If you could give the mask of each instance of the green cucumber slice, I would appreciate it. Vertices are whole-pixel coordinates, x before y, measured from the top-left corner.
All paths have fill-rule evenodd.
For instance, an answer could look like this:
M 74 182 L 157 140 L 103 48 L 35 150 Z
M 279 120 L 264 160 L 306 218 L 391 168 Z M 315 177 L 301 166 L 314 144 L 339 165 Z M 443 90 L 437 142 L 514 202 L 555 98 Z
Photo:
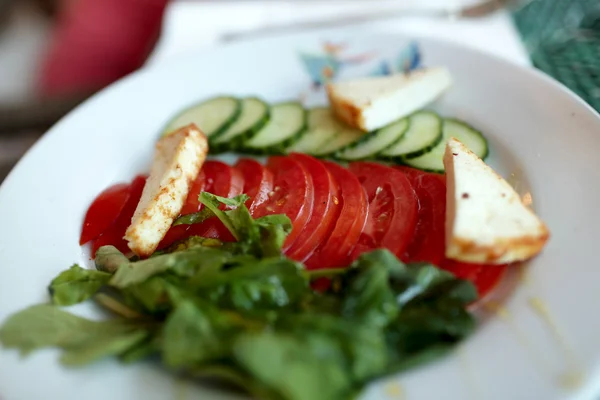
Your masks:
M 241 100 L 242 109 L 240 114 L 236 121 L 226 130 L 217 136 L 214 136 L 211 144 L 220 150 L 232 150 L 237 148 L 245 141 L 251 138 L 269 121 L 270 115 L 270 109 L 267 103 L 256 97 L 249 97 Z
M 426 154 L 412 159 L 405 160 L 406 164 L 412 167 L 432 172 L 444 173 L 443 159 L 447 141 L 453 137 L 457 139 L 478 156 L 484 160 L 489 153 L 488 143 L 482 133 L 464 122 L 456 119 L 443 119 L 443 137 L 439 144 Z
M 372 158 L 381 151 L 392 146 L 402 138 L 409 128 L 410 124 L 408 118 L 404 118 L 368 134 L 361 140 L 336 153 L 336 158 L 347 161 L 367 159 Z
M 242 144 L 243 149 L 248 152 L 261 154 L 276 153 L 283 153 L 287 147 L 294 143 L 307 127 L 307 113 L 303 106 L 297 102 L 285 102 L 271 106 L 271 117 L 268 123 L 253 136 Z
M 441 118 L 433 112 L 427 111 L 418 111 L 408 117 L 409 121 L 409 128 L 405 133 L 400 140 L 387 149 L 383 150 L 380 154 L 380 158 L 402 162 L 407 159 L 417 157 L 428 152 L 438 144 L 442 139 L 443 122 Z
M 287 152 L 295 152 L 313 154 L 317 152 L 331 141 L 342 128 L 335 118 L 328 107 L 318 107 L 308 110 L 308 127 L 296 142 L 287 148 Z
M 325 157 L 331 155 L 344 148 L 358 141 L 362 138 L 368 134 L 363 131 L 346 126 L 343 122 L 338 122 L 340 126 L 340 129 L 333 139 L 324 145 L 321 149 L 317 149 L 313 154 L 313 155 L 321 157 Z
M 162 136 L 172 132 L 182 127 L 193 123 L 197 125 L 200 130 L 202 130 L 207 137 L 214 137 L 219 135 L 235 122 L 241 111 L 241 103 L 237 98 L 221 96 L 222 97 L 215 97 L 194 105 L 187 108 L 172 119 L 163 130 Z

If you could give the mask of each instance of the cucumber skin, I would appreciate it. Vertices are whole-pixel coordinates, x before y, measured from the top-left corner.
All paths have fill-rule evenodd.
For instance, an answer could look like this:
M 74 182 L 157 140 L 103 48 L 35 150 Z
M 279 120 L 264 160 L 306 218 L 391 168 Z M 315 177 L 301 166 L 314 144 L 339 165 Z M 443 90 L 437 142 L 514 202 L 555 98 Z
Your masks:
M 345 160 L 344 158 L 339 157 L 339 153 L 349 149 L 352 149 L 362 144 L 370 139 L 372 135 L 377 133 L 380 130 L 386 128 L 384 127 L 377 130 L 366 134 L 355 142 L 350 144 L 347 146 L 330 155 L 336 160 L 348 162 L 367 161 L 376 161 L 380 160 L 385 161 L 396 161 L 392 160 L 387 160 L 384 158 L 380 157 L 379 153 L 374 154 L 369 157 L 365 157 L 360 159 Z M 392 146 L 402 139 L 405 134 L 410 128 L 410 119 L 407 119 L 407 125 L 404 131 L 395 141 L 389 145 Z M 394 123 L 399 122 L 400 120 L 393 122 Z M 403 119 L 408 117 L 404 117 Z
M 430 151 L 438 145 L 444 138 L 443 131 L 442 129 L 442 133 L 438 135 L 437 139 L 428 146 L 420 150 L 405 154 L 406 155 L 391 158 L 394 162 L 403 163 L 407 160 L 418 157 L 425 154 Z
M 305 131 L 308 129 L 308 110 L 303 107 L 303 119 L 302 126 L 288 139 L 271 146 L 261 148 L 247 147 L 244 146 L 238 150 L 246 154 L 250 154 L 259 156 L 268 155 L 283 155 L 287 154 L 287 148 L 291 146 L 297 142 Z M 296 101 L 284 102 L 287 103 L 297 103 Z
M 267 107 L 267 111 L 263 118 L 256 123 L 251 127 L 233 139 L 225 143 L 215 144 L 213 141 L 226 131 L 221 129 L 219 135 L 213 135 L 209 137 L 209 154 L 220 154 L 226 152 L 237 152 L 241 150 L 244 142 L 252 137 L 270 121 L 270 105 L 263 100 L 257 97 L 252 97 L 264 103 Z M 237 118 L 232 120 L 231 124 L 236 121 Z M 240 114 L 241 112 L 241 105 L 240 107 Z
M 471 130 L 480 137 L 483 142 L 484 142 L 486 151 L 480 158 L 485 161 L 485 160 L 489 155 L 490 152 L 489 147 L 489 143 L 487 139 L 480 130 L 476 129 L 471 125 L 459 119 L 455 118 L 444 118 L 442 119 L 450 121 L 467 126 Z M 445 174 L 445 170 L 430 169 L 417 168 L 405 162 L 410 160 L 406 159 L 399 162 L 403 164 L 412 168 L 418 169 L 427 172 L 435 173 L 440 174 Z M 439 141 L 443 140 L 444 135 L 442 135 L 442 139 Z
M 190 109 L 197 106 L 209 101 L 221 98 L 234 99 L 237 104 L 234 114 L 216 131 L 209 136 L 203 131 L 199 128 L 208 138 L 216 137 L 226 131 L 237 119 L 241 113 L 241 100 L 237 97 L 222 95 L 218 96 L 214 96 L 210 98 L 193 104 L 186 107 L 169 120 L 161 129 L 160 132 L 161 132 L 160 137 L 163 137 L 172 132 L 167 130 L 172 121 L 178 118 Z
M 487 139 L 483 133 L 479 130 L 475 128 L 471 125 L 462 120 L 455 118 L 444 118 L 445 120 L 460 124 L 461 124 L 467 127 L 476 134 L 478 135 L 485 145 L 485 152 L 480 158 L 485 161 L 489 155 L 490 152 L 489 147 L 489 143 Z
M 410 121 L 412 116 L 417 113 L 426 112 L 433 114 L 437 117 L 441 124 L 442 128 L 439 133 L 437 139 L 428 146 L 419 150 L 399 156 L 386 156 L 381 153 L 377 155 L 379 161 L 380 160 L 392 162 L 399 164 L 406 165 L 405 161 L 410 159 L 415 158 L 427 153 L 437 146 L 443 139 L 443 119 L 440 115 L 433 111 L 425 109 L 421 109 L 412 113 L 405 117 L 409 120 L 408 128 L 404 134 L 410 129 L 411 123 Z M 402 139 L 402 136 L 398 139 L 398 140 Z

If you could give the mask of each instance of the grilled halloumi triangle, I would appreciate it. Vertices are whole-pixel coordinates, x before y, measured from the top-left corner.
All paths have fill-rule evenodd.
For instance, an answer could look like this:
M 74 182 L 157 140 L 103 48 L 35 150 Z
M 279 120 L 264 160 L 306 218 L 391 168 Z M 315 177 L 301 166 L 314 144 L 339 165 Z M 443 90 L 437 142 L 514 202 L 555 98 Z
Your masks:
M 206 158 L 208 147 L 206 136 L 194 125 L 189 125 L 162 138 L 157 143 L 153 163 L 141 197 L 129 227 L 126 232 L 124 239 L 128 241 L 129 248 L 137 255 L 141 257 L 148 257 L 154 252 L 180 212 L 185 202 L 193 182 L 196 178 Z
M 439 96 L 450 87 L 452 80 L 448 70 L 440 67 L 413 71 L 407 74 L 396 74 L 388 76 L 363 78 L 345 81 L 334 82 L 327 85 L 327 92 L 332 109 L 338 117 L 349 125 L 367 132 L 378 129 L 411 113 L 425 106 Z
M 546 226 L 522 201 L 512 186 L 454 137 L 447 142 L 444 163 L 447 176 L 446 258 L 473 263 L 504 264 L 521 261 L 531 258 L 540 252 L 549 238 L 549 232 Z

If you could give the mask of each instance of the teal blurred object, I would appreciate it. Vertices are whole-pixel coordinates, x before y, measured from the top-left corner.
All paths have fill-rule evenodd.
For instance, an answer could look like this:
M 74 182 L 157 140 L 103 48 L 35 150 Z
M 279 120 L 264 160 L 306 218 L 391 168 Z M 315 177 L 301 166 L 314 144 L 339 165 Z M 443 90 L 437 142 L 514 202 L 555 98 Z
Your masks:
M 567 86 L 588 102 L 591 106 L 600 112 L 600 0 L 534 0 L 513 13 L 514 20 L 535 66 L 561 82 Z

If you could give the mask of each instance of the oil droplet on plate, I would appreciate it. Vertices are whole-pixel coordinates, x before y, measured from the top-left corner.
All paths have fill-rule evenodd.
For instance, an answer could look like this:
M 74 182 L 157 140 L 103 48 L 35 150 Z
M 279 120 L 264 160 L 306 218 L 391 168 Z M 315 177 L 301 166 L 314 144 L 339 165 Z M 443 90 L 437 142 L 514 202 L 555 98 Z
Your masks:
M 391 398 L 396 399 L 403 399 L 404 397 L 404 392 L 401 386 L 397 383 L 391 383 L 387 385 L 386 384 L 385 391 L 386 395 Z
M 558 326 L 548 309 L 541 299 L 536 297 L 529 298 L 529 305 L 533 310 L 544 322 L 550 329 L 560 348 L 562 348 L 565 354 L 570 370 L 559 377 L 559 383 L 564 387 L 568 389 L 577 389 L 582 385 L 585 378 L 585 374 L 580 365 L 578 358 L 575 351 L 568 342 L 564 334 Z

